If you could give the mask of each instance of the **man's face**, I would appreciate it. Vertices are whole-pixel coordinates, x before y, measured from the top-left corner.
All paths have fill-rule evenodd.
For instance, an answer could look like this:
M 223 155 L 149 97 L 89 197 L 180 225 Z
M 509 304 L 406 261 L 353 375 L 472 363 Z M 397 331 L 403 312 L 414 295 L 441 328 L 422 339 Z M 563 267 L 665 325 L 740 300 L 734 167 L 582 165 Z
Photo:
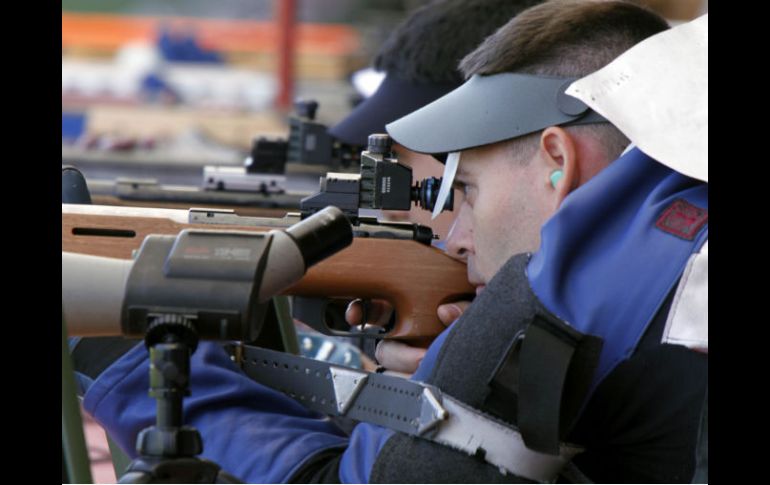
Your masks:
M 454 185 L 463 191 L 465 196 L 447 240 L 447 249 L 450 255 L 467 261 L 469 281 L 477 287 L 477 294 L 509 258 L 515 254 L 534 251 L 539 247 L 541 226 L 554 211 L 553 201 L 549 194 L 549 177 L 548 168 L 536 160 L 516 160 L 508 143 L 499 143 L 462 152 Z

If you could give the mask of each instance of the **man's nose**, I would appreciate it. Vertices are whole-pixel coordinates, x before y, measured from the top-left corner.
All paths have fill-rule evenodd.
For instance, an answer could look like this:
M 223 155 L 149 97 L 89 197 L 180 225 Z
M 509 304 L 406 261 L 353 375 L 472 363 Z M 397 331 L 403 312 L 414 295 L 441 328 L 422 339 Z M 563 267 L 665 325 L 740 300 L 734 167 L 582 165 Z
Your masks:
M 453 258 L 466 262 L 469 255 L 473 253 L 472 236 L 472 229 L 468 212 L 467 204 L 463 203 L 461 205 L 456 218 L 452 226 L 449 231 L 446 241 L 446 251 Z

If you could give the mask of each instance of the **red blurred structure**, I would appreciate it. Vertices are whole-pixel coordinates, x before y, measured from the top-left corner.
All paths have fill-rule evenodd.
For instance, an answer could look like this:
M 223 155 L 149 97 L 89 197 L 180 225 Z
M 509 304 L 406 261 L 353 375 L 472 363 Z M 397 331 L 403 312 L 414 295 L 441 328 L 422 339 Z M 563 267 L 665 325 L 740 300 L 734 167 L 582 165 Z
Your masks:
M 279 90 L 276 102 L 276 107 L 283 112 L 287 112 L 291 110 L 294 76 L 294 60 L 295 42 L 296 4 L 295 0 L 276 0 L 277 20 L 280 40 L 278 62 Z

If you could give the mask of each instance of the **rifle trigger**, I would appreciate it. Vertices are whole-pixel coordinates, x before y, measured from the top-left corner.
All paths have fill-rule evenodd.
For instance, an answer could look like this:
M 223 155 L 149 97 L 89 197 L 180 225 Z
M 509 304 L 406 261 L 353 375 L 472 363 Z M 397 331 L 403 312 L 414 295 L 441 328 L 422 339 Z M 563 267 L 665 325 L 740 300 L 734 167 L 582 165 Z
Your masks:
M 371 300 L 367 299 L 360 299 L 362 311 L 362 320 L 360 326 L 360 331 L 363 333 L 365 330 L 366 323 L 369 321 L 369 316 L 371 308 Z

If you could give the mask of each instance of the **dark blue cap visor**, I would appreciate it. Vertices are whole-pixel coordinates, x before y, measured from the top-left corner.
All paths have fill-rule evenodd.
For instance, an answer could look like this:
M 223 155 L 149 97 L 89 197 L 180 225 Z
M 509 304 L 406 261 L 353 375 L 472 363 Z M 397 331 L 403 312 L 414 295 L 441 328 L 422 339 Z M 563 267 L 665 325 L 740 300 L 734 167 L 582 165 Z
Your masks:
M 368 135 L 375 133 L 385 133 L 385 125 L 406 115 L 436 100 L 459 86 L 457 83 L 445 84 L 418 84 L 400 79 L 389 73 L 384 79 L 375 93 L 361 103 L 342 121 L 329 129 L 329 133 L 334 137 L 343 142 L 352 145 L 366 146 Z

